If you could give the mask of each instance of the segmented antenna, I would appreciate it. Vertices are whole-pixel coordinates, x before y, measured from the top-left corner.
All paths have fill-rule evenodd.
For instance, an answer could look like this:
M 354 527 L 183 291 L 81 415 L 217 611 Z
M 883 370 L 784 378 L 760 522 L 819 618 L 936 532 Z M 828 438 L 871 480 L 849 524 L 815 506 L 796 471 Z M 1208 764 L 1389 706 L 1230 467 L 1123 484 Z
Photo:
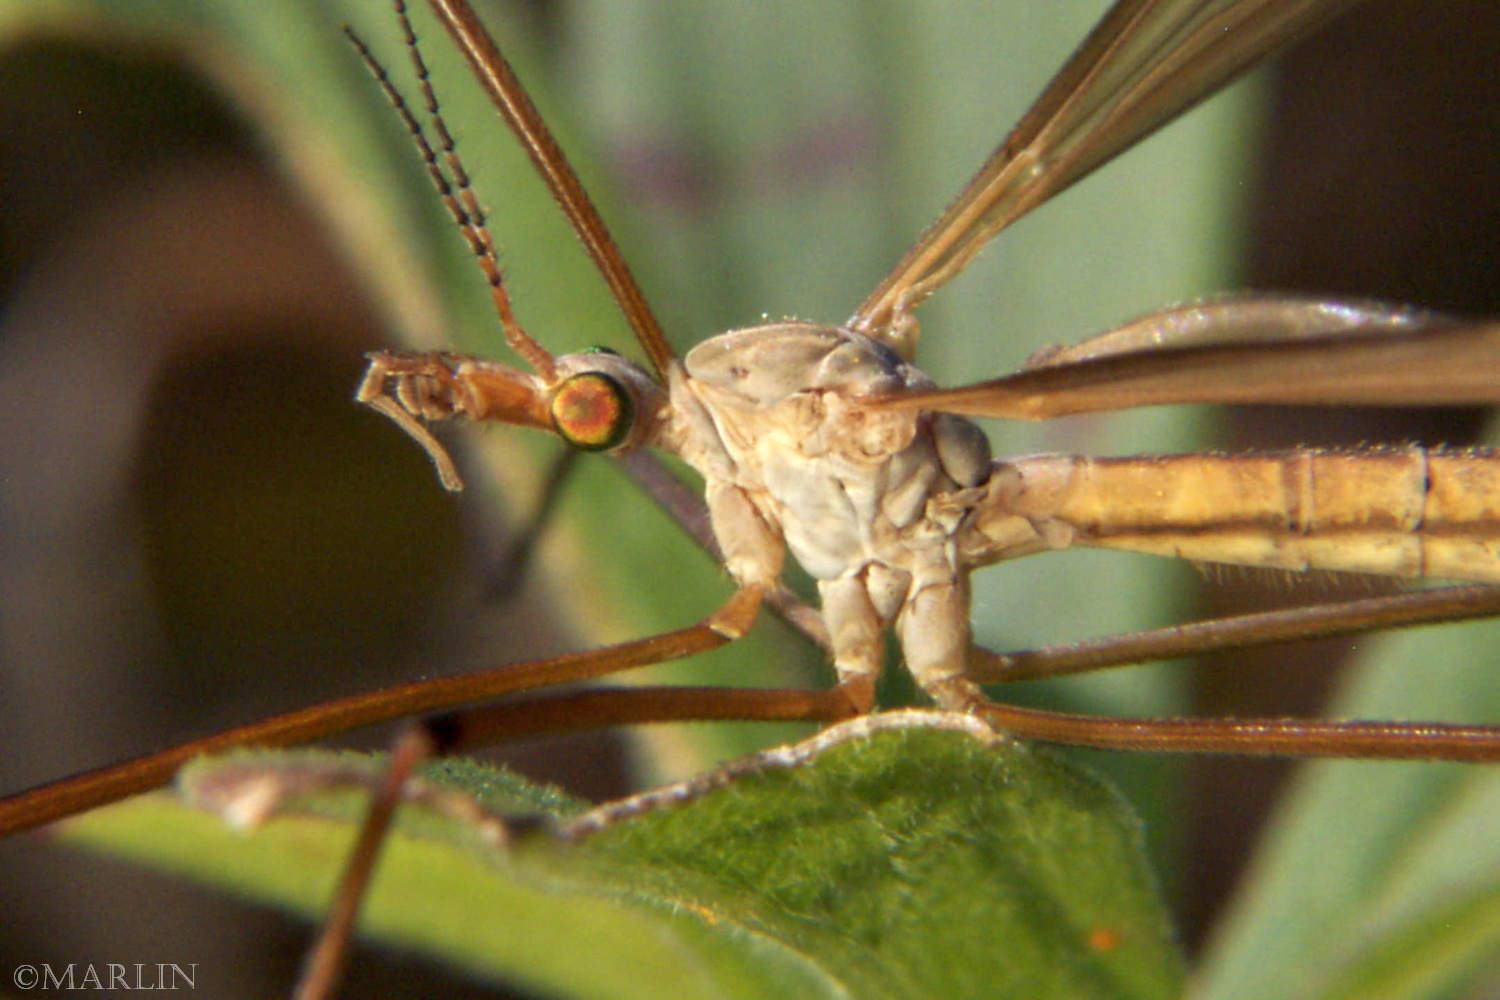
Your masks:
M 348 25 L 343 30 L 407 130 L 418 151 L 428 175 L 445 208 L 462 233 L 486 279 L 508 344 L 549 384 L 556 379 L 553 356 L 521 327 L 513 312 L 494 242 L 470 179 L 457 152 L 455 142 L 443 118 L 429 72 L 403 0 L 394 0 L 394 7 L 424 101 L 426 111 L 443 156 L 440 161 L 423 126 L 412 113 L 404 97 L 366 43 Z

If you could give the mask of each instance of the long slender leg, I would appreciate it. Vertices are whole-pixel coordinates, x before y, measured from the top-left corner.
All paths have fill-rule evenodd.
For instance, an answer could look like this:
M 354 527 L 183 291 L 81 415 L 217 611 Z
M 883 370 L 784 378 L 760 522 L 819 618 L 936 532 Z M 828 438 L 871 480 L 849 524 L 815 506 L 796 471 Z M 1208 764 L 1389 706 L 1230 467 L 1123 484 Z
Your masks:
M 970 653 L 970 678 L 981 683 L 1000 683 L 1066 675 L 1111 667 L 1193 655 L 1221 649 L 1244 648 L 1305 639 L 1357 634 L 1379 629 L 1452 622 L 1500 614 L 1500 586 L 1474 585 L 1439 588 L 1381 597 L 1229 617 L 1011 653 L 998 654 L 975 646 Z
M 682 721 L 728 721 L 733 720 L 833 722 L 863 712 L 855 693 L 843 685 L 826 690 L 676 686 L 650 687 L 619 688 L 599 687 L 512 699 L 431 717 L 423 721 L 440 753 L 449 754 L 506 741 L 538 735 L 628 725 Z
M 379 790 L 371 797 L 371 804 L 341 876 L 340 885 L 317 941 L 307 954 L 298 982 L 291 995 L 297 1000 L 311 1000 L 331 996 L 347 964 L 349 943 L 363 896 L 363 887 L 368 884 L 404 786 L 415 770 L 432 752 L 431 743 L 421 726 L 403 726 L 394 747 Z
M 345 966 L 357 915 L 407 780 L 421 762 L 435 754 L 450 753 L 484 744 L 541 733 L 633 723 L 684 720 L 737 719 L 832 722 L 864 711 L 844 686 L 825 691 L 673 687 L 651 688 L 594 689 L 539 696 L 451 712 L 403 727 L 393 747 L 390 764 L 371 802 L 344 870 L 327 917 L 312 948 L 293 996 L 298 1000 L 319 1000 L 331 996 Z
M 1257 718 L 1201 718 L 1145 719 L 1096 717 L 1027 709 L 986 701 L 968 708 L 1001 731 L 1020 738 L 1108 749 L 1274 756 L 1447 760 L 1476 762 L 1500 760 L 1500 727 L 1444 724 Z M 970 679 L 981 682 L 1007 681 L 1061 675 L 1218 648 L 1259 645 L 1304 638 L 1360 632 L 1383 625 L 1448 621 L 1491 614 L 1500 606 L 1500 588 L 1477 586 L 1447 588 L 1325 606 L 1243 616 L 1107 638 L 1100 641 L 1003 656 L 973 645 L 969 648 Z
M 191 758 L 243 746 L 282 746 L 315 740 L 358 727 L 451 708 L 522 691 L 597 677 L 637 666 L 662 662 L 715 648 L 744 634 L 754 619 L 762 597 L 759 587 L 740 589 L 715 612 L 693 625 L 668 633 L 567 656 L 515 663 L 495 668 L 405 684 L 339 699 L 254 722 L 110 766 L 86 772 L 0 798 L 0 838 L 164 785 Z
M 1018 738 L 1106 749 L 1177 753 L 1410 760 L 1444 760 L 1470 762 L 1500 762 L 1500 727 L 1491 726 L 1273 718 L 1199 718 L 1147 719 L 1089 716 L 1028 709 L 989 701 L 971 710 L 999 731 Z

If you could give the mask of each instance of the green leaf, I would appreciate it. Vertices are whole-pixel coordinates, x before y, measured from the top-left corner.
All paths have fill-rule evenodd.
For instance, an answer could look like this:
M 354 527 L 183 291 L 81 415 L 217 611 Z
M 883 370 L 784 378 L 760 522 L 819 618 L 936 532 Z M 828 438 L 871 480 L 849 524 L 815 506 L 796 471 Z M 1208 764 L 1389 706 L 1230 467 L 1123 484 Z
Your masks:
M 1426 998 L 1465 995 L 1500 975 L 1500 884 L 1493 873 L 1500 869 L 1500 770 L 1478 765 L 1415 763 L 1328 762 L 1305 766 L 1264 839 L 1250 876 L 1205 958 L 1196 996 L 1218 1000 L 1269 996 Z M 1500 644 L 1500 628 L 1492 623 L 1421 630 L 1382 638 L 1379 659 L 1358 671 L 1331 712 L 1335 717 L 1432 719 L 1481 723 L 1500 717 L 1500 679 L 1482 652 Z
M 363 922 L 371 936 L 443 956 L 464 968 L 577 997 L 741 996 L 978 997 L 1171 997 L 1180 991 L 1181 964 L 1154 882 L 1142 856 L 1139 824 L 1112 791 L 1048 753 L 1009 743 L 987 746 L 962 733 L 908 727 L 833 746 L 809 764 L 742 777 L 684 806 L 653 811 L 569 845 L 538 833 L 507 851 L 479 846 L 475 825 L 430 814 L 406 822 L 382 863 Z M 164 792 L 69 821 L 65 839 L 133 857 L 308 914 L 324 906 L 359 803 L 344 789 L 309 791 L 251 835 L 231 832 L 218 817 L 183 806 Z M 578 808 L 472 764 L 452 764 L 433 769 L 431 779 L 476 794 L 490 807 L 558 815 Z M 344 766 L 345 756 L 266 753 L 199 763 L 183 780 L 188 787 L 211 786 L 224 771 L 297 780 L 311 772 Z

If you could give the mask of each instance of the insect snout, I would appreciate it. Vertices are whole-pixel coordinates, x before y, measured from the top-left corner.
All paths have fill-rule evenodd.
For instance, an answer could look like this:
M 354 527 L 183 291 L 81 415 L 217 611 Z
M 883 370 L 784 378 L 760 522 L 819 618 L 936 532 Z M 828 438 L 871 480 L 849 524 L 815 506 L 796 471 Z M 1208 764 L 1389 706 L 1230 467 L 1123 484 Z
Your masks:
M 440 354 L 397 354 L 377 352 L 369 355 L 370 366 L 357 394 L 359 401 L 369 403 L 381 398 L 394 401 L 411 416 L 428 421 L 449 419 L 470 413 L 472 407 L 462 381 L 456 377 L 455 360 Z

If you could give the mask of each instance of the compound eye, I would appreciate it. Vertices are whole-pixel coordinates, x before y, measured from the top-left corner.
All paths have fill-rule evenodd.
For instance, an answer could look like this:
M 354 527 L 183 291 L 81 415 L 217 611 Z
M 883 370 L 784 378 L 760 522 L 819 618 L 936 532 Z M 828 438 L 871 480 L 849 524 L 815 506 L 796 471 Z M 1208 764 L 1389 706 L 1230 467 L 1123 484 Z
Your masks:
M 591 372 L 568 377 L 554 392 L 548 407 L 555 430 L 570 444 L 584 450 L 597 451 L 608 450 L 618 445 L 625 439 L 633 420 L 633 403 L 627 390 L 614 377 L 598 372 Z

